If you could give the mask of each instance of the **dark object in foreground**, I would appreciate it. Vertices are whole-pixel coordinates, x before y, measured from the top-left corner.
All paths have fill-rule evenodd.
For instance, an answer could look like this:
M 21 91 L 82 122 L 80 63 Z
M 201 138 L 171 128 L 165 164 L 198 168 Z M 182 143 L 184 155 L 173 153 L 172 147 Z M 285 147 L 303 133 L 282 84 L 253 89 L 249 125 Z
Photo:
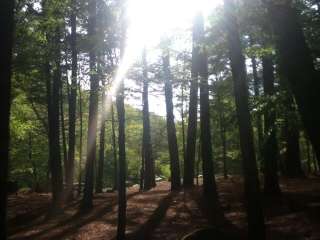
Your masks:
M 7 184 L 7 193 L 12 194 L 12 193 L 16 193 L 18 190 L 18 183 L 15 181 L 8 181 Z
M 219 229 L 211 227 L 212 228 L 204 228 L 196 230 L 184 236 L 181 240 L 210 240 L 214 239 L 219 240 L 232 240 L 241 239 L 234 236 L 231 236 L 230 233 L 227 233 Z

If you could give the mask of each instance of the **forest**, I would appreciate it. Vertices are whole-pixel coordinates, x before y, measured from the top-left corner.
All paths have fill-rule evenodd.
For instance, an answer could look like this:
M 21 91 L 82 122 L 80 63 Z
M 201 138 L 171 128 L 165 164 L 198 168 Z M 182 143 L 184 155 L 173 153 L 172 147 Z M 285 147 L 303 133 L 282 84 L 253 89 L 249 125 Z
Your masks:
M 152 240 L 272 239 L 320 240 L 320 89 L 320 0 L 0 0 L 0 110 L 0 240 L 68 239 L 91 240 Z

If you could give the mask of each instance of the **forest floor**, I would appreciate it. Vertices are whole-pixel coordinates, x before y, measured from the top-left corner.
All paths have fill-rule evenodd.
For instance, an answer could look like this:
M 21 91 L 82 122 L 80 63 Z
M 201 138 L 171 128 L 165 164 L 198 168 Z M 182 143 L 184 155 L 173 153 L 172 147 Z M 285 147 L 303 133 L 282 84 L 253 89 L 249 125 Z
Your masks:
M 129 188 L 127 198 L 127 233 L 128 239 L 176 240 L 196 229 L 212 225 L 226 232 L 235 234 L 241 239 L 245 239 L 246 233 L 246 223 L 243 199 L 243 186 L 241 178 L 236 176 L 232 176 L 227 179 L 218 178 L 217 182 L 221 207 L 223 214 L 217 214 L 212 210 L 208 210 L 201 197 L 201 187 L 196 187 L 187 191 L 169 192 L 170 184 L 166 182 L 159 182 L 155 188 L 147 192 L 140 192 L 138 188 L 134 187 Z M 49 207 L 50 194 L 23 193 L 9 195 L 9 239 L 15 240 L 52 239 L 75 239 L 86 240 L 115 239 L 117 220 L 117 197 L 115 193 L 94 194 L 94 208 L 86 214 L 78 213 L 79 203 L 79 198 L 65 207 L 63 214 L 51 219 L 46 219 L 46 213 Z M 304 179 L 281 179 L 282 197 L 264 198 L 264 206 L 268 239 L 320 239 L 320 178 L 313 177 Z

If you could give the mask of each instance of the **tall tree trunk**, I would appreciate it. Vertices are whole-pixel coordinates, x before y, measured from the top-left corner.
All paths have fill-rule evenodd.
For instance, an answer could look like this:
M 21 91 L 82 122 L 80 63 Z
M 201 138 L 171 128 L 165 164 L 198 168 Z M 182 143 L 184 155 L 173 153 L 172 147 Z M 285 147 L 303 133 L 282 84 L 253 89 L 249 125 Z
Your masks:
M 147 73 L 146 50 L 144 48 L 143 55 L 143 60 L 142 58 L 143 64 L 143 109 L 143 143 L 144 159 L 145 163 L 144 186 L 144 190 L 148 190 L 155 186 L 155 169 L 154 160 L 152 156 L 152 149 L 150 131 L 149 107 L 148 96 L 148 82 L 149 82 L 147 74 Z
M 261 114 L 257 112 L 256 117 L 257 136 L 258 144 L 257 159 L 260 160 L 262 156 L 261 155 L 263 146 L 263 131 Z M 252 56 L 251 59 L 253 75 L 254 87 L 254 95 L 255 97 L 259 97 L 260 95 L 260 88 L 259 90 L 260 81 L 258 75 L 257 66 L 257 62 L 255 56 Z M 253 44 L 252 39 L 249 40 L 252 40 L 250 41 L 251 47 Z
M 265 239 L 265 231 L 264 218 L 261 200 L 258 174 L 254 148 L 252 127 L 250 114 L 248 104 L 248 91 L 245 61 L 242 51 L 237 22 L 235 16 L 235 6 L 233 0 L 225 0 L 224 3 L 226 22 L 228 45 L 231 63 L 232 74 L 234 83 L 235 100 L 240 134 L 240 145 L 241 149 L 244 178 L 245 193 L 247 218 L 248 222 L 248 239 Z
M 90 69 L 90 85 L 89 108 L 88 133 L 87 148 L 86 170 L 85 181 L 84 195 L 82 201 L 81 207 L 83 210 L 92 208 L 93 205 L 92 200 L 93 195 L 94 175 L 94 166 L 96 159 L 96 148 L 97 126 L 98 92 L 99 84 L 97 74 L 96 57 L 96 53 L 95 49 L 94 42 L 92 42 L 90 48 L 89 53 L 90 63 L 89 61 Z M 89 10 L 88 31 L 88 35 L 91 40 L 95 39 L 96 33 L 96 0 L 91 0 L 89 3 Z
M 82 102 L 81 86 L 80 81 L 78 85 L 79 93 L 79 118 L 80 124 L 79 145 L 79 167 L 78 184 L 78 195 L 82 194 L 81 193 L 82 175 L 82 160 L 83 156 L 82 152 L 83 146 L 83 119 Z
M 0 2 L 0 22 L 4 23 L 0 30 L 0 35 L 3 40 L 1 45 L 0 72 L 0 79 L 1 77 L 0 86 L 1 93 L 0 96 L 0 106 L 1 110 L 0 125 L 1 134 L 0 141 L 0 152 L 1 156 L 0 165 L 0 239 L 7 240 L 7 178 L 8 174 L 9 152 L 10 128 L 9 124 L 10 120 L 11 85 L 11 70 L 13 38 L 14 26 L 14 1 L 10 0 L 4 0 Z
M 276 123 L 275 125 L 276 115 L 275 105 L 272 101 L 272 96 L 274 96 L 274 71 L 273 62 L 271 56 L 262 56 L 263 76 L 263 84 L 265 96 L 269 98 L 269 103 L 267 108 L 264 114 L 264 127 L 265 131 L 264 140 L 263 150 L 264 166 L 264 193 L 271 195 L 279 194 L 281 191 L 279 186 L 278 173 L 278 162 L 279 152 L 277 139 L 276 132 Z
M 54 52 L 54 56 L 55 60 L 54 65 L 52 87 L 52 92 L 50 86 L 48 93 L 50 97 L 50 101 L 48 105 L 49 117 L 49 140 L 50 144 L 49 148 L 50 162 L 51 181 L 52 187 L 52 206 L 49 214 L 55 214 L 61 211 L 61 206 L 63 185 L 63 181 L 61 159 L 60 151 L 59 130 L 59 102 L 61 82 L 61 75 L 60 62 L 61 58 L 60 47 L 60 27 L 57 27 L 55 31 L 54 42 L 55 47 Z
M 176 129 L 174 119 L 172 98 L 173 98 L 171 78 L 170 67 L 170 57 L 169 52 L 166 52 L 163 57 L 163 65 L 165 88 L 166 111 L 167 131 L 168 143 L 170 159 L 171 181 L 171 190 L 175 190 L 179 189 L 181 185 L 180 177 L 179 154 L 176 133 Z
M 191 81 L 190 89 L 189 110 L 188 122 L 187 135 L 187 144 L 185 153 L 184 166 L 184 176 L 183 183 L 184 187 L 189 187 L 194 185 L 194 172 L 195 158 L 196 146 L 197 124 L 197 116 L 198 94 L 198 72 L 199 50 L 200 52 L 199 45 L 199 27 L 197 22 L 195 20 L 193 27 L 193 41 L 192 58 Z
M 117 152 L 116 142 L 115 125 L 114 112 L 113 103 L 111 103 L 111 113 L 112 135 L 112 146 L 113 152 L 114 170 L 114 183 L 113 190 L 118 190 L 118 169 Z
M 119 84 L 119 88 L 117 92 L 116 99 L 116 103 L 118 119 L 118 138 L 119 158 L 118 197 L 118 212 L 117 235 L 117 240 L 121 240 L 125 239 L 126 221 L 126 209 L 127 205 L 126 192 L 126 161 L 125 138 L 125 117 L 124 94 L 124 80 L 125 79 L 121 78 Z M 125 44 L 126 34 L 126 28 L 127 24 L 126 21 L 125 0 L 121 0 L 120 3 L 121 14 L 120 17 L 121 25 L 120 56 L 120 61 L 123 62 L 123 57 Z
M 66 196 L 68 200 L 73 200 L 73 184 L 74 172 L 75 150 L 75 140 L 76 116 L 77 94 L 77 48 L 76 44 L 77 40 L 76 31 L 77 24 L 76 23 L 76 0 L 71 1 L 72 7 L 72 11 L 70 19 L 71 29 L 70 44 L 71 50 L 72 64 L 71 69 L 72 67 L 71 78 L 71 88 L 69 100 L 69 126 L 68 149 L 68 167 L 66 170 Z M 80 171 L 81 173 L 81 168 Z
M 61 126 L 60 130 L 61 130 L 62 145 L 63 155 L 63 159 L 65 174 L 65 182 L 67 178 L 68 164 L 67 151 L 65 127 L 64 111 L 64 107 L 63 84 L 61 81 L 60 94 L 60 118 Z
M 199 43 L 201 50 L 199 56 L 199 62 L 200 90 L 200 131 L 201 153 L 202 157 L 203 187 L 203 192 L 206 197 L 208 197 L 214 201 L 218 201 L 214 171 L 212 151 L 211 135 L 210 116 L 209 99 L 208 76 L 208 59 L 206 51 L 204 47 L 205 42 L 204 35 L 204 23 L 203 16 L 200 14 L 196 16 L 196 24 L 198 27 L 197 32 L 198 30 Z
M 289 83 L 298 106 L 302 121 L 305 127 L 306 131 L 315 150 L 318 162 L 320 162 L 320 124 L 320 111 L 315 111 L 318 107 L 320 87 L 319 74 L 315 70 L 312 57 L 304 36 L 296 14 L 296 10 L 290 6 L 290 1 L 278 1 L 276 2 L 269 2 L 267 6 L 268 7 L 269 17 L 271 20 L 276 38 L 277 47 L 279 55 L 279 62 L 282 70 Z
M 104 169 L 105 147 L 105 123 L 106 119 L 105 112 L 105 81 L 103 81 L 102 94 L 101 99 L 102 97 L 101 104 L 101 119 L 100 138 L 99 157 L 99 162 L 97 170 L 96 183 L 96 191 L 97 193 L 101 193 L 102 192 L 103 184 L 103 173 Z

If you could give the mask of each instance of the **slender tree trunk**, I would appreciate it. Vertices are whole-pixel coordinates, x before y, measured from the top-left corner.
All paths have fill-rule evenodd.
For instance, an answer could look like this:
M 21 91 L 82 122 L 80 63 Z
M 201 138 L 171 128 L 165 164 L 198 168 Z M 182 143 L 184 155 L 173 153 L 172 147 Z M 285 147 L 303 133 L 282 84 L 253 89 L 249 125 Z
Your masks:
M 183 183 L 184 187 L 189 187 L 194 185 L 194 171 L 196 146 L 197 124 L 197 116 L 198 94 L 198 71 L 199 51 L 200 51 L 198 42 L 199 38 L 199 27 L 196 22 L 194 22 L 193 31 L 193 40 L 192 59 L 191 80 L 190 91 L 189 108 L 189 112 L 187 134 L 187 144 L 185 153 L 184 166 L 184 176 Z
M 63 84 L 61 81 L 60 96 L 60 112 L 61 132 L 63 156 L 63 161 L 65 173 L 65 181 L 67 180 L 68 164 L 67 151 L 65 127 L 64 115 L 64 111 L 63 90 Z
M 320 124 L 320 111 L 315 111 L 318 107 L 320 87 L 319 74 L 316 72 L 310 50 L 307 44 L 297 17 L 296 10 L 290 6 L 290 1 L 279 1 L 268 3 L 267 7 L 276 38 L 277 47 L 279 55 L 279 63 L 284 75 L 287 79 L 289 83 L 298 106 L 302 121 L 305 127 L 306 131 L 315 150 L 318 162 L 320 162 Z
M 214 201 L 218 201 L 214 171 L 212 151 L 211 135 L 210 116 L 209 99 L 208 76 L 208 59 L 206 51 L 204 48 L 204 23 L 203 17 L 200 13 L 196 18 L 196 25 L 198 26 L 199 42 L 201 50 L 199 56 L 199 65 L 200 87 L 200 136 L 202 161 L 203 183 L 203 192 L 206 197 L 208 197 Z
M 231 63 L 232 74 L 234 83 L 235 100 L 240 134 L 240 146 L 241 148 L 245 190 L 246 208 L 248 224 L 248 239 L 265 239 L 265 231 L 264 218 L 261 200 L 258 174 L 254 148 L 252 127 L 250 114 L 248 104 L 248 91 L 245 61 L 242 51 L 239 33 L 237 23 L 235 16 L 235 6 L 233 0 L 225 0 L 224 3 L 225 12 L 228 44 Z
M 104 155 L 105 149 L 105 123 L 106 119 L 104 105 L 105 107 L 105 84 L 103 80 L 102 94 L 101 109 L 101 119 L 100 138 L 99 157 L 99 162 L 97 170 L 96 187 L 96 191 L 97 193 L 101 193 L 103 188 L 103 177 L 104 163 L 105 153 Z
M 168 143 L 170 159 L 171 181 L 171 190 L 175 190 L 179 189 L 181 185 L 180 178 L 179 154 L 177 141 L 175 124 L 174 119 L 172 98 L 173 98 L 171 78 L 170 67 L 170 59 L 169 52 L 166 52 L 163 57 L 163 65 L 165 88 L 166 109 L 167 115 L 166 114 L 167 127 L 167 131 Z
M 117 152 L 116 142 L 115 125 L 114 112 L 113 103 L 111 103 L 111 113 L 112 135 L 112 146 L 113 152 L 114 170 L 114 183 L 113 190 L 118 190 L 118 169 Z
M 0 30 L 0 34 L 3 41 L 1 45 L 0 72 L 0 92 L 1 90 L 0 99 L 0 106 L 1 110 L 0 125 L 1 132 L 0 143 L 0 153 L 1 157 L 0 164 L 0 239 L 7 240 L 7 178 L 8 174 L 9 152 L 10 128 L 9 121 L 10 123 L 10 113 L 11 91 L 11 70 L 13 38 L 14 28 L 14 1 L 10 0 L 4 0 L 0 2 L 0 22 L 4 23 Z
M 181 123 L 182 139 L 182 145 L 183 155 L 183 159 L 185 159 L 185 130 L 184 107 L 184 87 L 185 86 L 181 85 L 181 114 L 180 112 L 181 116 Z
M 94 182 L 94 166 L 96 159 L 96 148 L 97 126 L 98 92 L 99 85 L 98 82 L 96 62 L 96 54 L 95 47 L 92 42 L 89 52 L 90 63 L 89 61 L 90 69 L 90 85 L 89 108 L 88 133 L 87 148 L 86 170 L 85 181 L 84 195 L 82 201 L 81 207 L 83 210 L 92 208 L 93 204 L 92 202 Z M 93 40 L 96 35 L 96 0 L 91 0 L 89 3 L 89 11 L 88 30 L 88 34 L 89 38 Z
M 263 72 L 263 84 L 265 96 L 269 98 L 269 103 L 267 108 L 264 114 L 264 127 L 265 131 L 263 151 L 264 163 L 264 193 L 271 195 L 275 195 L 280 194 L 281 191 L 279 186 L 278 173 L 278 162 L 279 152 L 277 139 L 276 132 L 276 126 L 275 122 L 276 118 L 276 112 L 275 107 L 276 107 L 272 101 L 272 96 L 274 96 L 274 69 L 272 60 L 271 56 L 263 56 L 262 60 Z
M 118 119 L 118 137 L 119 159 L 118 196 L 118 212 L 117 235 L 117 240 L 125 240 L 126 222 L 126 209 L 127 205 L 126 192 L 126 161 L 125 138 L 125 117 L 124 94 L 124 79 L 122 78 L 119 83 L 119 87 L 116 98 L 116 102 Z M 126 34 L 126 28 L 127 24 L 126 21 L 125 0 L 122 0 L 120 3 L 121 14 L 120 18 L 121 24 L 121 30 L 120 53 L 120 58 L 122 62 L 123 56 L 125 44 Z
M 196 183 L 198 187 L 199 185 L 199 177 L 200 171 L 201 155 L 201 143 L 199 138 L 198 143 L 198 152 L 197 156 L 196 169 Z
M 143 55 L 143 98 L 143 143 L 144 159 L 145 163 L 144 186 L 144 190 L 148 190 L 155 186 L 155 169 L 154 160 L 152 156 L 152 149 L 150 131 L 149 107 L 148 96 L 148 82 L 149 82 L 147 74 L 147 73 L 146 50 L 144 48 Z
M 220 135 L 220 136 L 222 148 L 222 154 L 223 170 L 224 178 L 226 179 L 228 178 L 227 161 L 227 154 L 226 150 L 227 146 L 226 139 L 226 133 L 225 120 L 224 111 L 222 106 L 221 97 L 219 93 L 217 93 L 218 108 L 219 114 Z
M 61 211 L 62 195 L 63 185 L 63 181 L 61 159 L 60 151 L 59 130 L 59 102 L 61 82 L 61 75 L 60 62 L 61 58 L 60 47 L 60 27 L 57 27 L 55 34 L 54 41 L 55 48 L 54 51 L 54 55 L 55 59 L 52 86 L 52 92 L 50 86 L 48 93 L 50 97 L 50 101 L 48 105 L 49 117 L 49 122 L 50 148 L 49 146 L 50 164 L 51 180 L 52 188 L 52 206 L 49 214 L 55 214 Z
M 68 149 L 68 169 L 66 169 L 67 174 L 66 175 L 66 197 L 69 201 L 73 199 L 73 184 L 74 172 L 75 150 L 75 136 L 76 120 L 77 86 L 77 51 L 76 40 L 77 42 L 76 29 L 77 26 L 76 21 L 76 0 L 71 0 L 72 7 L 72 11 L 70 19 L 71 29 L 70 44 L 71 50 L 72 64 L 71 69 L 72 67 L 71 78 L 71 88 L 69 100 L 69 126 Z M 81 160 L 81 154 L 80 157 Z M 81 173 L 81 167 L 80 170 Z
M 310 146 L 309 142 L 307 138 L 305 138 L 306 143 L 307 159 L 308 174 L 311 175 L 312 171 L 311 162 L 310 147 Z
M 79 167 L 78 184 L 78 195 L 82 194 L 81 193 L 82 175 L 82 161 L 83 153 L 82 155 L 83 143 L 83 118 L 82 103 L 82 99 L 81 88 L 80 81 L 78 85 L 79 93 L 79 118 L 80 124 L 79 145 Z

